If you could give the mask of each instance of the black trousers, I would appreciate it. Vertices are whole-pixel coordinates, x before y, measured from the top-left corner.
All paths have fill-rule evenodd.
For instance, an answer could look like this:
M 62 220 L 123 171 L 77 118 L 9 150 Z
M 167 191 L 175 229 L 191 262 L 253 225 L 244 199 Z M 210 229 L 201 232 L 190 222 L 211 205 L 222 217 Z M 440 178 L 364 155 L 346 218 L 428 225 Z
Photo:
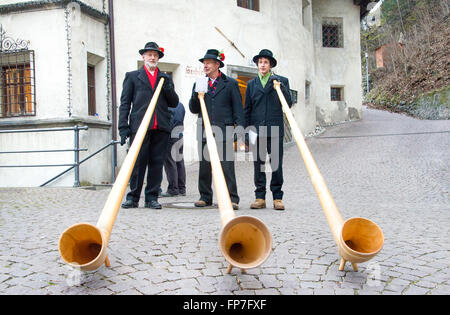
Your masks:
M 231 202 L 238 204 L 240 199 L 239 198 L 237 190 L 234 162 L 234 145 L 233 141 L 227 141 L 225 142 L 217 142 L 216 144 L 221 162 L 222 167 Z M 199 142 L 199 156 L 200 160 L 199 165 L 199 178 L 198 187 L 200 194 L 200 199 L 208 203 L 211 203 L 213 199 L 212 182 L 212 170 L 206 142 Z
M 283 157 L 283 137 L 259 137 L 256 145 L 252 146 L 253 157 L 254 159 L 254 171 L 255 197 L 258 199 L 265 199 L 266 191 L 266 172 L 269 171 L 265 169 L 266 157 L 266 151 L 269 155 L 272 177 L 271 176 L 270 188 L 274 199 L 283 199 L 283 193 L 282 189 L 283 181 L 282 161 Z
M 167 192 L 171 194 L 184 194 L 186 191 L 186 175 L 184 159 L 183 154 L 183 137 L 178 138 L 169 138 L 167 150 L 166 155 L 164 162 L 164 169 L 167 177 L 168 185 Z
M 158 130 L 149 130 L 144 139 L 133 170 L 130 181 L 130 192 L 127 194 L 126 199 L 138 202 L 140 198 L 146 170 L 147 168 L 147 182 L 145 190 L 145 202 L 158 199 L 158 194 L 162 179 L 162 174 L 165 155 L 170 133 Z M 135 134 L 133 134 L 130 141 L 134 141 Z

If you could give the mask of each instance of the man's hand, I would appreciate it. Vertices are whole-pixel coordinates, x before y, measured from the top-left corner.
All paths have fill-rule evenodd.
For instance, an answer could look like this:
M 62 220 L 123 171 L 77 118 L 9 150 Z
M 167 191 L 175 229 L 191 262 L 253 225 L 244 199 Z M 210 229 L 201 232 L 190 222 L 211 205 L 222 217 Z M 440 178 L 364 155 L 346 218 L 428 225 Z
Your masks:
M 121 138 L 121 146 L 122 146 L 126 143 L 126 139 L 131 136 L 131 129 L 128 127 L 123 128 L 119 129 L 119 134 Z
M 281 82 L 281 81 L 280 77 L 274 74 L 272 74 L 269 78 L 269 82 L 271 82 L 275 80 Z
M 161 76 L 164 78 L 164 82 L 162 88 L 163 90 L 167 91 L 174 90 L 174 85 L 172 81 L 171 81 L 169 76 L 165 74 Z
M 276 75 L 272 75 L 269 79 L 270 82 L 277 81 L 280 83 L 280 88 L 284 95 L 289 94 L 287 93 L 291 93 L 290 92 L 286 85 L 282 82 L 280 77 Z
M 284 84 L 282 82 L 280 77 L 276 75 L 271 75 L 269 78 L 269 82 L 278 81 L 280 83 L 280 87 L 283 88 L 284 88 Z

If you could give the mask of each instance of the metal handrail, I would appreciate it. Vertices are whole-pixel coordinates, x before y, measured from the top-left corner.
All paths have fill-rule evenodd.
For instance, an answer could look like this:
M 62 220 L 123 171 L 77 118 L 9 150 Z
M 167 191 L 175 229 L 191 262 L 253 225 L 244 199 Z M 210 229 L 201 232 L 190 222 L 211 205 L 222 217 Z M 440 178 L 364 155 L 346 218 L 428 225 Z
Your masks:
M 55 167 L 68 166 L 70 167 L 39 186 L 42 187 L 53 181 L 69 171 L 75 168 L 75 178 L 74 187 L 80 187 L 79 174 L 79 166 L 86 161 L 104 150 L 110 146 L 120 143 L 120 141 L 110 140 L 112 141 L 87 157 L 80 161 L 79 156 L 79 151 L 86 151 L 89 149 L 79 149 L 79 130 L 88 130 L 88 126 L 79 126 L 75 125 L 74 127 L 53 128 L 31 129 L 1 130 L 0 129 L 0 134 L 11 133 L 43 132 L 62 131 L 74 131 L 74 148 L 72 149 L 39 150 L 19 151 L 0 151 L 0 154 L 34 153 L 66 152 L 74 151 L 74 164 L 51 164 L 29 165 L 0 165 L 0 168 L 42 167 Z M 115 182 L 115 167 L 117 163 L 115 155 L 113 151 L 112 158 L 112 182 Z
M 38 150 L 20 151 L 0 151 L 0 154 L 5 154 L 22 153 L 41 153 L 60 152 L 64 152 L 77 151 L 74 149 L 57 149 L 53 150 Z M 88 151 L 88 149 L 78 149 L 78 151 Z
M 23 168 L 42 167 L 54 167 L 71 166 L 75 166 L 78 164 L 40 164 L 36 165 L 4 165 L 0 166 L 0 168 Z
M 42 132 L 61 131 L 80 130 L 87 130 L 88 128 L 88 126 L 80 126 L 82 127 L 75 125 L 77 126 L 72 127 L 56 128 L 52 128 L 32 129 L 22 129 L 4 130 L 0 130 L 0 134 L 3 133 L 19 133 L 38 132 Z
M 75 167 L 79 167 L 79 165 L 83 163 L 97 154 L 109 147 L 109 146 L 117 144 L 121 142 L 119 141 L 110 140 L 112 141 L 101 148 L 84 159 L 73 165 L 64 171 L 54 177 L 41 185 L 39 186 L 42 187 L 46 185 L 64 174 L 71 170 Z M 113 171 L 112 178 L 113 178 L 112 182 L 114 182 L 115 172 L 115 167 L 116 163 L 113 162 Z

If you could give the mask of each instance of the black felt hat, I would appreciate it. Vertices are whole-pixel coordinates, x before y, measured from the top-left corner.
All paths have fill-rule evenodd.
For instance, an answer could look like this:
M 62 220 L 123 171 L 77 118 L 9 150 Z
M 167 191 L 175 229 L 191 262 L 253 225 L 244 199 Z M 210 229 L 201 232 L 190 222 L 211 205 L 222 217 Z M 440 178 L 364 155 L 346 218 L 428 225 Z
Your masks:
M 220 64 L 220 68 L 224 67 L 224 62 L 223 64 L 224 56 L 222 52 L 222 54 L 216 49 L 208 49 L 204 57 L 198 60 L 201 62 L 202 62 L 206 59 L 212 59 L 218 61 Z
M 163 49 L 164 48 L 160 48 L 155 42 L 147 42 L 144 48 L 139 50 L 139 54 L 143 54 L 147 51 L 154 51 L 158 52 L 159 56 L 159 58 L 162 58 L 164 56 Z
M 272 68 L 276 66 L 277 64 L 277 60 L 273 57 L 273 53 L 270 50 L 266 49 L 262 49 L 259 54 L 253 57 L 253 60 L 257 65 L 258 63 L 259 58 L 263 57 L 269 59 Z

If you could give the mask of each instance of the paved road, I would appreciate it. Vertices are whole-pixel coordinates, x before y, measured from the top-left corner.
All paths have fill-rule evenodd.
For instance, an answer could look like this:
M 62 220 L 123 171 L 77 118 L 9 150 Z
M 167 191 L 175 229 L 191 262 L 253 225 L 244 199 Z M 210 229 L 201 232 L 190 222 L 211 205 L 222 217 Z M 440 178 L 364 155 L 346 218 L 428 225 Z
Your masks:
M 272 232 L 273 250 L 268 260 L 259 267 L 242 274 L 240 269 L 233 269 L 232 274 L 225 274 L 227 265 L 218 247 L 218 235 L 221 223 L 218 210 L 180 209 L 168 208 L 158 211 L 141 208 L 120 210 L 112 234 L 108 250 L 112 266 L 108 268 L 103 266 L 94 272 L 80 272 L 63 264 L 58 251 L 58 238 L 64 229 L 77 222 L 96 223 L 110 189 L 92 190 L 68 188 L 18 188 L 0 189 L 0 294 L 257 294 L 450 294 L 450 133 L 437 133 L 450 130 L 450 121 L 426 121 L 381 111 L 364 109 L 363 120 L 330 127 L 319 137 L 307 139 L 308 145 L 344 218 L 359 216 L 371 219 L 381 227 L 385 236 L 385 243 L 381 252 L 372 260 L 359 265 L 359 272 L 353 272 L 348 264 L 344 272 L 338 270 L 339 258 L 333 238 L 296 146 L 286 148 L 284 164 L 286 212 L 278 212 L 271 209 L 252 210 L 248 207 L 253 200 L 252 167 L 248 160 L 237 163 L 238 185 L 241 200 L 239 214 L 253 215 L 264 221 Z M 163 203 L 197 201 L 197 164 L 188 165 L 188 189 L 186 197 L 159 199 Z

